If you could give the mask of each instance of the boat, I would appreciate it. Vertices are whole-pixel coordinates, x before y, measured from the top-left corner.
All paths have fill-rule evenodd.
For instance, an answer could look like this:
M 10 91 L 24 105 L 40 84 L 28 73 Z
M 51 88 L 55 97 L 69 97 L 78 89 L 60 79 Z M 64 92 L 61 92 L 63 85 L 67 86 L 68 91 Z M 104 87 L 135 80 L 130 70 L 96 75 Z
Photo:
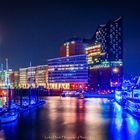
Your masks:
M 75 93 L 75 91 L 64 91 L 59 95 L 62 97 L 74 97 Z
M 20 114 L 16 111 L 10 111 L 12 112 L 7 112 L 3 113 L 0 117 L 0 124 L 5 124 L 10 123 L 17 120 L 17 119 L 19 115 Z
M 134 116 L 140 118 L 140 88 L 136 87 L 135 87 L 132 92 L 130 97 L 127 99 L 126 104 L 126 109 Z
M 82 99 L 84 98 L 84 91 L 79 91 L 79 90 L 75 92 L 75 97 L 79 97 L 77 98 Z
M 138 100 L 127 100 L 126 105 L 126 109 L 134 116 L 140 118 L 140 101 Z
M 129 81 L 124 80 L 121 86 L 116 88 L 115 91 L 115 101 L 119 104 L 123 106 L 125 106 L 127 99 L 131 98 L 132 93 L 133 89 L 133 87 L 134 85 Z
M 82 91 L 78 90 L 76 91 L 63 91 L 60 96 L 63 97 L 73 97 L 82 98 L 80 99 L 84 98 L 84 95 Z
M 125 106 L 127 97 L 127 93 L 124 91 L 120 90 L 116 89 L 118 90 L 115 90 L 115 101 L 119 104 L 123 106 Z
M 128 112 L 134 116 L 140 118 L 140 78 L 137 79 L 139 80 L 135 80 L 138 82 L 134 82 L 126 81 L 126 80 L 122 83 L 122 87 L 120 89 L 116 89 L 115 92 L 115 98 L 116 102 L 123 106 Z

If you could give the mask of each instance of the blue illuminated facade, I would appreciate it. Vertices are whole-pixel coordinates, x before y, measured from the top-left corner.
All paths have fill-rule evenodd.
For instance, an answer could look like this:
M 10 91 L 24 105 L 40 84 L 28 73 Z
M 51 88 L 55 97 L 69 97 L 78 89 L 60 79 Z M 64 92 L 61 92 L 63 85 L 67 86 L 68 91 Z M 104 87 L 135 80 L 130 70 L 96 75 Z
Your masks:
M 88 67 L 87 63 L 86 56 L 85 54 L 81 55 L 78 55 L 66 57 L 63 57 L 51 59 L 48 60 L 48 77 L 49 88 L 58 89 L 62 88 L 67 89 L 79 89 L 80 87 L 83 88 L 88 82 Z
M 123 79 L 123 20 L 124 19 L 120 18 L 114 21 L 110 21 L 103 25 L 99 25 L 92 39 L 83 41 L 88 42 L 88 44 L 86 48 L 87 59 L 89 68 L 89 81 L 90 87 L 95 89 L 98 90 L 102 89 L 103 90 L 108 90 L 108 89 L 116 87 L 120 85 Z
M 100 89 L 108 93 L 110 93 L 111 89 L 120 85 L 122 81 L 123 77 L 123 35 L 122 18 L 120 18 L 114 21 L 110 21 L 103 25 L 99 25 L 94 35 L 91 39 L 81 39 L 79 40 L 75 39 L 71 39 L 67 41 L 61 46 L 60 51 L 61 57 L 53 59 L 48 60 L 48 84 L 49 82 L 48 87 L 54 89 L 58 89 L 62 88 L 67 89 L 78 89 L 81 87 L 85 87 L 89 89 L 90 90 L 96 90 L 100 92 Z

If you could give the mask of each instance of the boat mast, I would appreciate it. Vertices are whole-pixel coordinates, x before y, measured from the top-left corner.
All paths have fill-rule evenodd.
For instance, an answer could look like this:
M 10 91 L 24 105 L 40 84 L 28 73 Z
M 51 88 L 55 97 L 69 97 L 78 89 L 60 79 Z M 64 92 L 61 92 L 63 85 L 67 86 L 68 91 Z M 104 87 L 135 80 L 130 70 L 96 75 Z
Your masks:
M 2 87 L 4 87 L 4 73 L 3 64 L 1 64 L 1 77 L 2 83 Z
M 8 60 L 8 58 L 6 58 L 6 80 L 7 94 L 7 101 L 8 111 L 10 111 L 11 107 L 11 99 L 10 86 L 10 81 L 9 77 L 10 79 L 9 75 L 10 77 L 9 73 Z
M 9 73 L 8 60 L 8 58 L 6 58 L 6 87 L 8 88 L 10 86 Z

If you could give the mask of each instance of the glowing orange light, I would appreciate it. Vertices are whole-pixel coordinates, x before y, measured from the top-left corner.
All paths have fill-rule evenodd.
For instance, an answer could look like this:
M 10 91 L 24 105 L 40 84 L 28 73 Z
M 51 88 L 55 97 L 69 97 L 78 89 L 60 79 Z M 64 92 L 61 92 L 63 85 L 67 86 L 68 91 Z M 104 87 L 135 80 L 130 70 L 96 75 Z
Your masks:
M 120 70 L 116 67 L 111 70 L 115 73 L 118 73 L 119 71 Z
M 115 82 L 116 86 L 118 83 L 119 82 Z
M 4 90 L 2 90 L 3 95 L 7 95 L 7 92 Z

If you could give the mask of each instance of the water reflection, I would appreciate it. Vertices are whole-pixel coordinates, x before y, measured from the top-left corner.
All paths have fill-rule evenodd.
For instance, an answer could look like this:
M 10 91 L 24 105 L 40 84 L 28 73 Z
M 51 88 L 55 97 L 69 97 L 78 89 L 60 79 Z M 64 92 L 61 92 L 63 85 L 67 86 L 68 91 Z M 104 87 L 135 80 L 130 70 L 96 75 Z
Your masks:
M 135 135 L 138 131 L 139 127 L 138 121 L 133 118 L 134 117 L 130 117 L 127 119 L 127 123 L 128 131 L 129 131 L 131 135 Z
M 17 127 L 16 128 L 17 124 L 17 121 L 14 122 L 10 123 L 10 125 L 8 124 L 4 124 L 1 126 L 0 127 L 0 140 L 6 140 L 8 135 L 9 138 L 9 140 L 11 136 L 11 139 L 16 139 Z
M 138 120 L 130 115 L 130 113 L 129 115 L 125 109 L 124 109 L 118 104 L 114 102 L 113 105 L 114 110 L 113 111 L 113 116 L 111 122 L 111 127 L 110 132 L 111 132 L 110 136 L 115 140 L 123 140 L 124 138 L 130 140 L 139 140 L 140 138 L 140 136 L 137 134 L 140 132 L 139 127 L 140 123 L 139 120 Z
M 4 107 L 6 103 L 6 97 L 0 97 L 0 108 Z
M 34 110 L 32 110 L 20 115 L 20 117 L 16 123 L 1 126 L 0 129 L 5 138 L 9 140 L 14 139 L 14 140 L 18 139 L 22 139 L 24 140 L 29 139 L 33 140 L 51 139 L 70 139 L 103 140 L 121 140 L 125 139 L 132 140 L 140 140 L 139 132 L 140 134 L 140 127 L 139 129 L 140 122 L 130 115 L 119 105 L 111 100 L 105 99 L 94 98 L 85 99 L 71 98 L 51 97 L 47 97 L 45 105 Z

